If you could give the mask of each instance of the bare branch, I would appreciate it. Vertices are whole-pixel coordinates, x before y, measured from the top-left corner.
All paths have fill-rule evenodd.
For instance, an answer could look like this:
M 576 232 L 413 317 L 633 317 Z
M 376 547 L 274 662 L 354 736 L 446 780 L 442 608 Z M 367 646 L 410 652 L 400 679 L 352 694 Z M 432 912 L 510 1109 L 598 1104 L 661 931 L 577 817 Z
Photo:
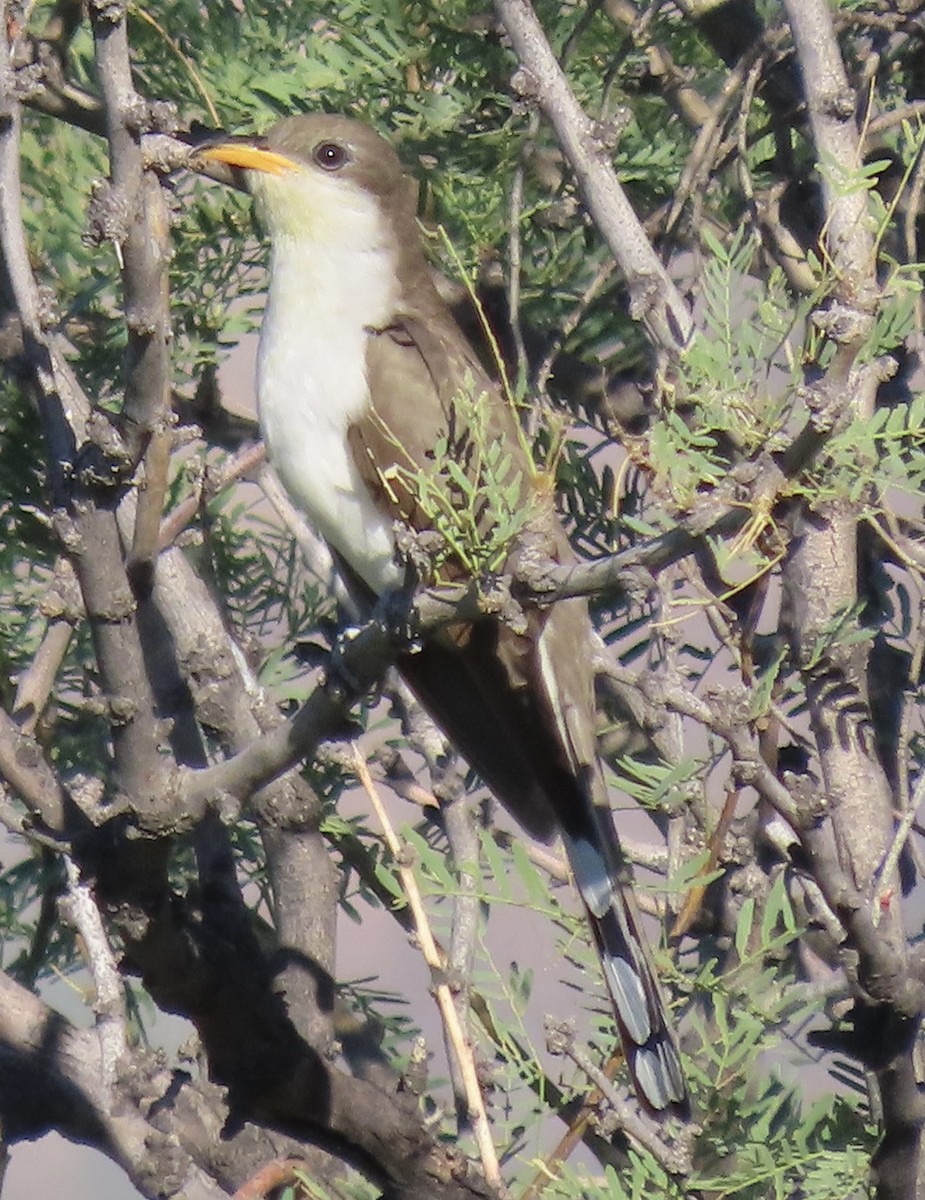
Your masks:
M 495 9 L 512 42 L 522 66 L 514 81 L 522 94 L 536 100 L 555 129 L 559 142 L 573 169 L 589 210 L 626 278 L 631 296 L 631 315 L 645 324 L 656 345 L 671 361 L 685 346 L 691 333 L 691 318 L 688 308 L 654 250 L 612 169 L 605 131 L 595 125 L 579 105 L 528 0 L 495 0 Z
M 836 293 L 841 299 L 868 311 L 876 296 L 872 239 L 867 221 L 868 190 L 857 185 L 862 159 L 855 119 L 856 97 L 848 82 L 835 35 L 832 12 L 825 0 L 784 0 L 799 57 L 810 122 L 818 157 L 818 166 L 826 210 L 825 233 L 828 252 L 837 274 Z
M 177 1192 L 198 1173 L 189 1155 L 182 1147 L 175 1128 L 169 1137 L 147 1122 L 136 1103 L 113 1102 L 110 1073 L 102 1066 L 100 1042 L 95 1031 L 77 1029 L 26 989 L 0 973 L 0 1059 L 5 1077 L 16 1082 L 0 1091 L 0 1114 L 3 1120 L 5 1139 L 12 1143 L 24 1138 L 35 1138 L 54 1128 L 76 1141 L 94 1146 L 124 1168 L 139 1188 L 147 1190 L 155 1176 L 164 1192 Z
M 69 561 L 63 555 L 55 564 L 52 580 L 40 604 L 40 611 L 48 622 L 41 644 L 30 666 L 20 674 L 12 710 L 24 733 L 33 734 L 46 705 L 76 624 L 84 615 L 78 584 Z
M 121 1062 L 127 1048 L 126 1012 L 122 981 L 118 964 L 106 934 L 99 911 L 87 884 L 81 882 L 78 869 L 70 856 L 64 856 L 67 879 L 67 896 L 59 903 L 62 912 L 80 934 L 96 989 L 94 1008 L 96 1015 L 95 1029 L 99 1040 L 101 1081 L 111 1112 L 114 1097 L 113 1093 Z
M 96 492 L 99 480 L 93 469 L 79 470 L 78 502 L 70 514 L 60 513 L 56 529 L 75 565 L 113 718 L 113 744 L 121 784 L 134 798 L 161 792 L 162 764 L 158 747 L 159 735 L 135 618 L 134 602 L 126 577 L 114 514 L 97 504 Z M 22 322 L 24 343 L 31 370 L 31 379 L 43 419 L 55 503 L 61 507 L 71 499 L 76 444 L 89 426 L 89 403 L 67 367 L 58 341 L 44 332 L 38 291 L 29 261 L 20 211 L 19 145 L 20 111 L 16 101 L 5 30 L 0 33 L 0 97 L 5 98 L 9 118 L 0 128 L 0 245 Z M 96 422 L 94 435 L 105 441 L 108 422 Z
M 61 834 L 65 828 L 68 801 L 64 790 L 45 758 L 43 750 L 33 737 L 23 732 L 4 710 L 0 710 L 0 774 L 40 818 L 46 828 Z
M 57 674 L 72 638 L 74 626 L 72 621 L 67 619 L 54 619 L 48 624 L 41 644 L 28 670 L 23 672 L 18 679 L 13 709 L 24 733 L 33 734 L 46 705 Z
M 670 1175 L 684 1175 L 690 1171 L 692 1145 L 689 1134 L 683 1135 L 673 1144 L 667 1142 L 655 1122 L 641 1115 L 606 1075 L 577 1044 L 572 1026 L 568 1023 L 557 1022 L 547 1019 L 546 1026 L 548 1043 L 552 1053 L 566 1055 L 583 1071 L 608 1102 L 610 1127 L 621 1131 L 651 1154 Z
M 487 1182 L 496 1188 L 500 1183 L 500 1171 L 470 1044 L 458 1016 L 451 989 L 446 981 L 435 979 L 434 993 L 464 1085 L 469 1114 Z M 432 972 L 442 972 L 445 963 L 435 943 L 414 872 L 405 862 L 403 848 L 393 829 L 361 752 L 354 747 L 355 769 L 382 827 L 386 843 L 397 866 L 400 879 L 413 914 L 415 931 L 425 959 Z
M 151 111 L 133 85 L 125 13 L 105 0 L 94 0 L 89 6 L 106 117 L 112 185 L 96 197 L 94 229 L 99 238 L 113 240 L 121 263 L 128 342 L 125 363 L 125 392 L 123 405 L 127 454 L 136 462 L 151 434 L 159 428 L 164 436 L 170 397 L 168 342 L 171 334 L 168 303 L 169 217 L 158 177 L 144 167 L 140 134 L 151 125 Z
M 261 443 L 246 445 L 229 459 L 218 472 L 206 471 L 201 488 L 178 504 L 162 521 L 158 537 L 158 551 L 163 551 L 174 544 L 200 511 L 204 505 L 237 480 L 248 477 L 265 462 L 265 450 Z

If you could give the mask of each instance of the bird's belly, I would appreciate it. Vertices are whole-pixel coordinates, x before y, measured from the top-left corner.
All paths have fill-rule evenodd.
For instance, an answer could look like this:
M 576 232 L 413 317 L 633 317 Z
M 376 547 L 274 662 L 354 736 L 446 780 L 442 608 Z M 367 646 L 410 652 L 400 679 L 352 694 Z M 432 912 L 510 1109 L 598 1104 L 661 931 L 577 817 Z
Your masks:
M 343 354 L 343 349 L 315 344 L 314 351 L 302 340 L 295 354 L 292 345 L 282 347 L 262 341 L 258 361 L 258 390 L 260 425 L 271 461 L 291 499 L 318 532 L 377 594 L 401 582 L 401 573 L 394 560 L 392 522 L 378 510 L 357 469 L 347 442 L 347 430 L 368 400 L 362 353 Z

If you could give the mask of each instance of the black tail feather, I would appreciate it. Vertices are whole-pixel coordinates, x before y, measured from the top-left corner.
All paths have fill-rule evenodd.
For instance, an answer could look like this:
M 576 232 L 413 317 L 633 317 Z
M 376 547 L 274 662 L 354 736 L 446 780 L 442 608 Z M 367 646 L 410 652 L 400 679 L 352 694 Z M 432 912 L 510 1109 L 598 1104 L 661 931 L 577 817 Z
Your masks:
M 565 836 L 565 843 L 576 884 L 582 898 L 610 995 L 630 1074 L 640 1100 L 652 1113 L 672 1112 L 681 1117 L 689 1116 L 690 1106 L 677 1044 L 666 1015 L 664 1001 L 632 891 L 620 878 L 626 873 L 615 832 L 609 835 L 600 827 L 611 818 L 601 812 L 593 822 L 594 831 L 581 836 Z

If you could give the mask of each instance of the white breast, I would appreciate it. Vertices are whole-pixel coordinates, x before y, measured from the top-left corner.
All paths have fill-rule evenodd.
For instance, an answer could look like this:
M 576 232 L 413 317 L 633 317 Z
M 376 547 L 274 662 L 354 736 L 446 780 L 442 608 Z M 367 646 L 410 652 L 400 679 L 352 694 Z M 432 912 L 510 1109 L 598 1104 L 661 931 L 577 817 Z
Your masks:
M 374 244 L 344 252 L 342 238 L 335 237 L 308 241 L 294 237 L 274 238 L 269 294 L 258 354 L 258 394 L 260 422 L 269 457 L 294 503 L 303 511 L 316 529 L 377 593 L 400 581 L 400 572 L 393 561 L 392 521 L 380 514 L 358 472 L 346 442 L 347 429 L 369 402 L 365 366 L 366 328 L 385 325 L 393 309 L 391 252 Z

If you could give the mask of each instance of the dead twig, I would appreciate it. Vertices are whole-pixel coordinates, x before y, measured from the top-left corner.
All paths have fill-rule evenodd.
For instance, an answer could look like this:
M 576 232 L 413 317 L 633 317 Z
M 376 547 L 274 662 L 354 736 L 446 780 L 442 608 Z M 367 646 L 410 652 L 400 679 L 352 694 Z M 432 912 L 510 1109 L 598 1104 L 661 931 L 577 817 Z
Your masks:
M 444 968 L 444 960 L 436 945 L 414 872 L 407 862 L 405 850 L 395 832 L 362 753 L 355 744 L 354 749 L 354 769 L 371 803 L 382 828 L 385 841 L 396 863 L 400 879 L 413 915 L 415 933 L 434 980 L 433 992 L 464 1083 L 472 1126 L 486 1178 L 492 1186 L 500 1186 L 500 1169 L 493 1142 L 472 1052 L 462 1028 L 449 985 L 440 978 Z

